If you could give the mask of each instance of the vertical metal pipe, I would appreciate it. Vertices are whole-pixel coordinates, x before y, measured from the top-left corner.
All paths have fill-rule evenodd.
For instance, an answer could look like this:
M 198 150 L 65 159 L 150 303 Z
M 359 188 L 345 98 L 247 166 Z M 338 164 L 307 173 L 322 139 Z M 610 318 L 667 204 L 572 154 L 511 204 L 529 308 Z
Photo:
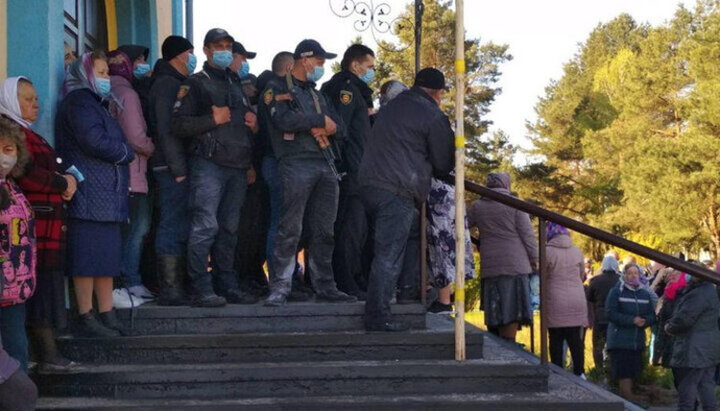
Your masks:
M 192 44 L 193 40 L 193 0 L 186 0 L 185 3 L 186 7 L 185 8 L 185 19 L 186 23 L 185 32 L 185 36 Z
M 541 364 L 547 364 L 548 360 L 548 336 L 546 316 L 546 311 L 547 285 L 545 268 L 547 236 L 546 227 L 546 220 L 540 217 L 538 226 L 539 234 L 539 263 L 540 285 L 540 325 L 541 351 L 540 356 Z
M 415 29 L 414 33 L 415 49 L 415 75 L 419 72 L 420 68 L 421 58 L 422 28 L 422 18 L 424 11 L 424 7 L 423 0 L 415 0 L 414 14 L 415 20 Z
M 428 278 L 427 255 L 427 210 L 426 203 L 423 202 L 420 207 L 420 255 L 420 289 L 421 303 L 426 306 L 427 300 L 427 282 Z M 424 10 L 423 0 L 415 0 L 414 15 L 415 24 L 414 28 L 415 66 L 414 72 L 416 76 L 420 69 L 421 59 L 422 31 L 422 18 Z
M 456 18 L 455 33 L 456 49 L 455 72 L 455 90 L 456 94 L 455 109 L 456 118 L 455 149 L 455 236 L 456 242 L 455 252 L 456 258 L 455 267 L 455 360 L 464 361 L 466 357 L 465 332 L 465 240 L 465 202 L 464 173 L 465 151 L 464 122 L 465 74 L 464 43 L 464 0 L 455 0 Z

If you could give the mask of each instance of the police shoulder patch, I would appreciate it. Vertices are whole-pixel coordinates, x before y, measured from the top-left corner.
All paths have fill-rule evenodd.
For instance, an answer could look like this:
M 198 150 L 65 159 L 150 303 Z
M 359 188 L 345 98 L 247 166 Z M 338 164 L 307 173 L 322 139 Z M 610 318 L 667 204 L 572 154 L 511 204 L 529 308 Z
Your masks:
M 269 88 L 264 92 L 263 97 L 263 102 L 267 105 L 268 105 L 272 102 L 274 93 L 272 88 Z
M 181 100 L 182 99 L 186 96 L 190 89 L 190 86 L 186 85 L 182 85 L 179 89 L 177 95 L 177 100 Z
M 349 91 L 345 90 L 341 90 L 340 93 L 340 100 L 342 104 L 347 105 L 351 103 L 353 99 L 353 93 Z

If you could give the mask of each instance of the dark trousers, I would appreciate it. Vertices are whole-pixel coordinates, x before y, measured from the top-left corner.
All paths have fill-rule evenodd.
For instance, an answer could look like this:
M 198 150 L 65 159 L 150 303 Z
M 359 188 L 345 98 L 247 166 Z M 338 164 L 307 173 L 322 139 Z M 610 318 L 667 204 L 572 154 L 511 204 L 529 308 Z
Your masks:
M 554 364 L 561 367 L 563 366 L 564 352 L 564 344 L 566 342 L 570 351 L 573 364 L 573 374 L 580 375 L 584 373 L 584 362 L 583 327 L 579 326 L 577 327 L 561 327 L 548 329 L 549 337 L 549 349 L 551 361 Z
M 595 367 L 600 369 L 605 372 L 607 368 L 605 364 L 605 347 L 607 339 L 608 324 L 595 324 L 592 330 L 593 358 L 594 359 Z
M 27 373 L 28 369 L 29 356 L 28 349 L 28 340 L 25 327 L 26 321 L 26 305 L 24 303 L 0 308 L 0 336 L 2 336 L 2 346 L 8 354 L 19 362 L 22 370 Z
M 357 280 L 363 276 L 363 261 L 365 246 L 367 241 L 369 222 L 360 194 L 356 175 L 347 175 L 340 184 L 340 193 L 337 220 L 335 224 L 336 242 L 333 258 L 333 268 L 336 282 L 339 289 L 344 292 L 354 294 L 361 290 Z
M 213 282 L 208 270 L 208 256 L 212 255 L 213 273 L 220 293 L 238 288 L 238 278 L 234 268 L 234 262 L 239 220 L 247 186 L 247 170 L 221 166 L 201 157 L 193 157 L 191 161 L 190 182 L 190 205 L 191 221 L 188 245 L 188 273 L 196 294 L 206 294 L 213 291 Z
M 36 409 L 36 403 L 38 395 L 38 391 L 36 386 L 26 373 L 21 370 L 17 370 L 6 380 L 0 384 L 0 410 L 7 411 L 32 411 Z
M 367 298 L 365 308 L 365 324 L 381 324 L 391 321 L 390 303 L 395 292 L 398 279 L 403 269 L 408 240 L 413 222 L 416 218 L 414 199 L 401 196 L 380 188 L 366 186 L 362 188 L 362 199 L 375 232 L 374 239 L 374 257 L 371 265 Z
M 131 193 L 128 200 L 129 214 L 129 222 L 123 225 L 122 232 L 123 241 L 121 273 L 125 286 L 130 287 L 141 285 L 142 281 L 139 267 L 143 249 L 143 241 L 150 228 L 151 216 L 152 212 L 150 199 L 148 195 L 143 193 Z
M 674 371 L 678 378 L 678 411 L 693 410 L 698 399 L 702 405 L 703 411 L 717 411 L 717 401 L 715 395 L 715 381 L 714 383 L 715 366 L 704 368 L 675 368 Z
M 189 184 L 187 179 L 180 183 L 175 182 L 174 178 L 168 169 L 154 171 L 155 180 L 157 184 L 159 201 L 160 216 L 156 231 L 155 246 L 157 255 L 184 256 L 187 252 L 187 242 L 189 233 L 190 221 L 188 206 Z
M 240 283 L 243 289 L 267 287 L 268 283 L 263 269 L 263 265 L 266 259 L 266 244 L 265 240 L 267 237 L 269 208 L 267 187 L 262 179 L 257 179 L 255 183 L 248 187 L 245 200 L 242 206 L 238 234 L 238 241 L 236 249 L 235 268 L 239 275 Z
M 332 258 L 334 246 L 334 224 L 337 212 L 339 190 L 338 183 L 324 159 L 296 159 L 290 158 L 279 161 L 279 170 L 282 193 L 280 212 L 280 219 L 272 255 L 271 286 L 272 292 L 287 296 L 291 290 L 291 282 L 296 265 L 296 253 L 304 231 L 308 240 L 306 249 L 307 265 L 315 291 L 320 294 L 337 290 L 332 267 Z

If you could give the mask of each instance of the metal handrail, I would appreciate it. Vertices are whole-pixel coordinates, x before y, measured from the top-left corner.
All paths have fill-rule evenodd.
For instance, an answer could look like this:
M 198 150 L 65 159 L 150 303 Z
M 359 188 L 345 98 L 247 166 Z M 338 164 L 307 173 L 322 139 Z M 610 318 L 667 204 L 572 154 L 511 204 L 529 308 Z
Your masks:
M 632 253 L 681 271 L 695 277 L 720 285 L 720 274 L 708 269 L 679 259 L 667 254 L 581 222 L 509 195 L 498 192 L 471 181 L 465 179 L 465 189 L 469 191 L 548 221 L 554 222 L 574 231 L 623 249 Z

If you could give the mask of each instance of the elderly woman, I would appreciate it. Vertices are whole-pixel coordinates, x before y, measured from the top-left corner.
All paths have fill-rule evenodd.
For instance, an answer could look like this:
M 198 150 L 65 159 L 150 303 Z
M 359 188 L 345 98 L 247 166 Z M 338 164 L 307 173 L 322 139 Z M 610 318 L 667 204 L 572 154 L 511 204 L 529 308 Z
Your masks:
M 149 230 L 152 210 L 148 192 L 147 168 L 148 160 L 153 153 L 154 147 L 152 140 L 147 136 L 147 128 L 139 95 L 132 86 L 133 74 L 133 63 L 126 53 L 118 50 L 108 54 L 109 68 L 113 93 L 116 98 L 110 105 L 110 111 L 121 127 L 128 142 L 135 152 L 135 159 L 130 163 L 129 222 L 123 226 L 123 241 L 121 274 L 125 285 L 133 296 L 143 298 L 153 298 L 153 294 L 143 285 L 139 268 L 142 251 L 143 239 Z
M 618 270 L 619 262 L 613 255 L 605 255 L 603 259 L 600 274 L 595 276 L 591 279 L 586 291 L 586 297 L 593 310 L 592 338 L 593 348 L 593 357 L 596 368 L 605 369 L 605 348 L 607 339 L 608 319 L 605 310 L 605 304 L 608 294 L 616 285 L 619 280 L 619 274 Z
M 67 165 L 73 165 L 85 176 L 68 208 L 68 258 L 66 272 L 73 279 L 79 314 L 78 330 L 80 334 L 97 337 L 117 337 L 123 330 L 112 308 L 112 296 L 113 278 L 120 274 L 122 241 L 121 236 L 122 223 L 128 220 L 128 202 L 129 182 L 128 165 L 134 158 L 134 151 L 127 143 L 121 128 L 107 110 L 108 99 L 112 98 L 107 60 L 103 53 L 86 53 L 68 67 L 64 90 L 64 97 L 58 108 L 56 123 L 57 148 Z M 93 293 L 98 301 L 99 321 L 93 311 Z
M 677 386 L 679 396 L 678 411 L 693 410 L 697 398 L 702 404 L 702 409 L 706 411 L 717 410 L 714 376 L 716 367 L 720 361 L 720 331 L 718 327 L 718 315 L 720 308 L 716 287 L 711 283 L 687 276 L 688 284 L 677 301 L 674 313 L 663 329 L 675 338 L 670 364 L 676 374 Z
M 551 361 L 555 364 L 562 367 L 564 356 L 563 344 L 567 343 L 571 354 L 573 365 L 573 374 L 578 375 L 584 374 L 584 343 L 583 332 L 588 323 L 587 305 L 583 283 L 584 269 L 583 253 L 574 245 L 567 229 L 560 225 L 550 222 L 547 225 L 547 256 L 544 273 L 548 292 L 546 311 L 547 324 L 549 333 L 550 353 Z
M 473 203 L 468 214 L 469 226 L 479 228 L 480 242 L 482 303 L 485 314 L 485 323 L 490 331 L 509 341 L 514 341 L 520 325 L 531 325 L 532 315 L 530 305 L 529 274 L 538 268 L 538 249 L 533 228 L 528 214 L 488 199 L 480 199 Z M 487 186 L 497 192 L 510 195 L 511 180 L 507 173 L 490 173 L 487 178 Z
M 65 245 L 64 225 L 65 221 L 63 198 L 69 200 L 74 195 L 77 184 L 76 180 L 71 174 L 63 174 L 57 154 L 47 141 L 30 129 L 38 116 L 38 106 L 36 90 L 30 80 L 24 77 L 12 77 L 5 80 L 0 86 L 0 113 L 17 124 L 24 133 L 25 143 L 31 160 L 24 176 L 17 181 L 33 208 L 35 215 L 35 233 L 37 240 L 37 291 L 27 304 L 27 327 L 30 341 L 37 350 L 39 364 L 42 369 L 54 369 L 72 366 L 74 364 L 60 355 L 56 348 L 53 329 L 64 329 L 67 323 L 65 303 L 65 284 L 63 272 Z
M 607 347 L 610 355 L 612 377 L 618 381 L 621 396 L 626 399 L 630 399 L 632 388 L 632 380 L 638 376 L 642 368 L 642 354 L 646 346 L 645 328 L 652 326 L 656 320 L 654 303 L 647 288 L 641 286 L 640 277 L 643 270 L 638 265 L 630 263 L 624 267 L 622 278 L 618 285 L 612 288 L 606 300 L 605 307 L 607 317 L 609 321 L 607 341 Z

